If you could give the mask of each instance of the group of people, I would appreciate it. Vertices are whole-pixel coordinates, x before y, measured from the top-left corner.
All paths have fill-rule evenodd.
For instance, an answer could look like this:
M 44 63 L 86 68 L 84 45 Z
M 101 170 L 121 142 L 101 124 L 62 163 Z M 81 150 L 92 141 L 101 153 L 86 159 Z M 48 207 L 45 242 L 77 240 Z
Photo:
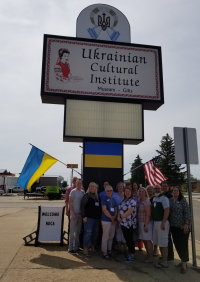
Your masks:
M 173 187 L 172 192 L 170 192 L 168 183 L 165 181 L 160 185 L 140 187 L 135 183 L 124 186 L 123 182 L 118 183 L 115 193 L 108 181 L 104 181 L 104 191 L 99 194 L 97 184 L 93 182 L 90 183 L 86 193 L 82 186 L 82 180 L 75 177 L 73 179 L 73 186 L 67 189 L 65 197 L 66 209 L 66 213 L 69 218 L 69 253 L 76 253 L 79 249 L 80 243 L 79 238 L 82 228 L 83 222 L 83 249 L 85 257 L 90 257 L 89 246 L 92 252 L 96 253 L 96 244 L 98 236 L 102 231 L 101 242 L 101 249 L 104 259 L 110 260 L 116 256 L 113 252 L 113 239 L 115 236 L 118 247 L 118 252 L 123 251 L 126 262 L 130 262 L 135 261 L 135 249 L 136 241 L 141 240 L 144 244 L 148 255 L 142 261 L 145 263 L 153 263 L 153 256 L 158 256 L 158 246 L 161 253 L 160 261 L 154 265 L 158 268 L 167 268 L 169 260 L 174 260 L 173 243 L 182 262 L 176 266 L 181 267 L 181 273 L 185 273 L 187 268 L 187 261 L 189 260 L 188 249 L 188 240 L 191 221 L 190 210 L 187 201 L 183 196 L 179 187 Z

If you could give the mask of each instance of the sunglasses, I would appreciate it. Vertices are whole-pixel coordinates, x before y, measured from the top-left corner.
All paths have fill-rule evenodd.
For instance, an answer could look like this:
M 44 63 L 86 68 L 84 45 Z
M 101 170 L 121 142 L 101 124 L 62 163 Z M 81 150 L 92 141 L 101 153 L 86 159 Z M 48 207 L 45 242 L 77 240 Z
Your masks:
M 106 190 L 106 192 L 112 192 L 114 190 Z

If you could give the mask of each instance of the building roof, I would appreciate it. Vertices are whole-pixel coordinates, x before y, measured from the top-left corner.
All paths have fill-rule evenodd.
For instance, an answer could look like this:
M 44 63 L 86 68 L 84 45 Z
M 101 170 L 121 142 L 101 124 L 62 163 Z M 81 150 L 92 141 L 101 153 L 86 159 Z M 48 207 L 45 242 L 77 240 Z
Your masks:
M 63 176 L 57 175 L 43 175 L 40 177 L 55 177 L 53 178 L 57 177 L 55 178 L 61 177 Z
M 0 169 L 0 175 L 3 176 L 15 176 L 15 174 L 13 174 L 7 171 L 7 169 Z

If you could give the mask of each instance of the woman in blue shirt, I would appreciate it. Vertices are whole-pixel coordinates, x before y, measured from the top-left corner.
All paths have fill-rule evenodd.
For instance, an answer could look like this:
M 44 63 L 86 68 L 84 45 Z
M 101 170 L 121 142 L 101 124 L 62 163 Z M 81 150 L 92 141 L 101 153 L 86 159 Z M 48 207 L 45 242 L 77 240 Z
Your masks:
M 117 211 L 117 206 L 116 202 L 112 196 L 113 190 L 112 186 L 109 185 L 105 187 L 105 190 L 106 196 L 103 197 L 101 201 L 102 207 L 102 215 L 101 219 L 102 227 L 103 231 L 101 248 L 103 253 L 103 258 L 109 260 L 114 256 L 112 253 L 112 246 L 113 238 L 115 234 L 116 221 Z

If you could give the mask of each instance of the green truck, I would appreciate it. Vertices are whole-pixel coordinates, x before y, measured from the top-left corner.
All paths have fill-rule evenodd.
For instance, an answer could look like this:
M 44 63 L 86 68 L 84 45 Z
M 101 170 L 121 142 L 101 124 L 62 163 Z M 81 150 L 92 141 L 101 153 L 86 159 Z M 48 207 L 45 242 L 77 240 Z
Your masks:
M 46 186 L 46 196 L 51 200 L 55 199 L 59 199 L 61 198 L 61 194 L 60 187 L 58 186 Z

